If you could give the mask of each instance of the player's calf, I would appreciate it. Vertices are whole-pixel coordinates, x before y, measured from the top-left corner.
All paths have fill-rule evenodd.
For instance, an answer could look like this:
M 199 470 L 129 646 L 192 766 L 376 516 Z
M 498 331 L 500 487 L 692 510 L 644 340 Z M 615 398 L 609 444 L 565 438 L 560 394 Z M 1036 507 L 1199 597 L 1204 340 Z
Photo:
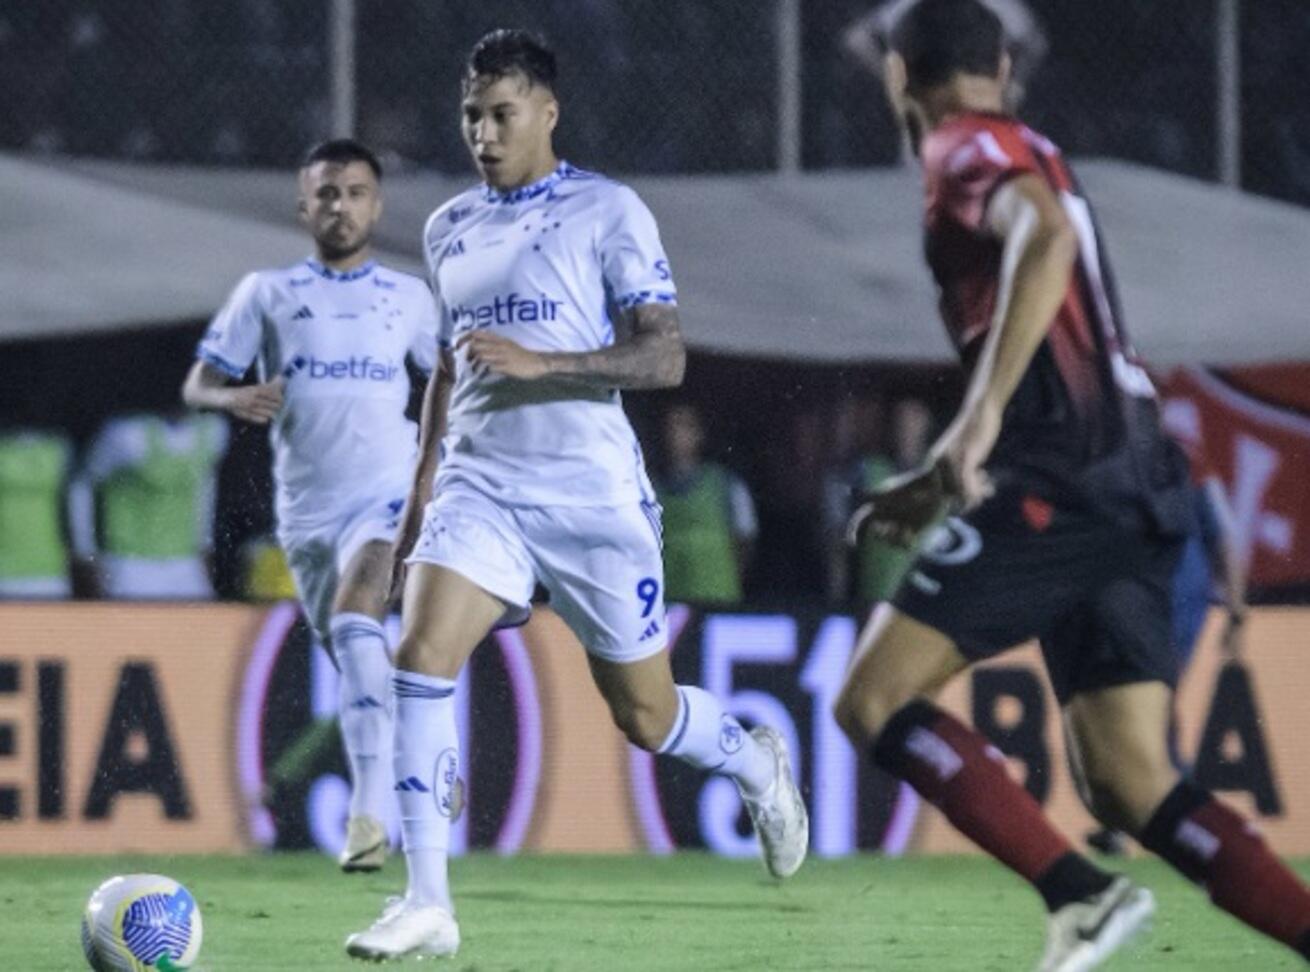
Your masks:
M 616 726 L 632 745 L 648 752 L 658 752 L 662 744 L 668 737 L 680 711 L 680 704 L 675 698 L 671 705 L 636 702 L 627 700 L 621 705 L 611 704 L 611 715 Z
M 983 736 L 932 704 L 919 700 L 906 705 L 889 720 L 877 742 L 868 750 L 875 765 L 910 784 L 925 799 L 937 807 L 958 830 L 991 855 L 1034 885 L 1052 912 L 1105 890 L 1114 878 L 1074 852 L 1066 838 L 1054 829 L 1033 797 L 1010 776 L 1003 757 Z

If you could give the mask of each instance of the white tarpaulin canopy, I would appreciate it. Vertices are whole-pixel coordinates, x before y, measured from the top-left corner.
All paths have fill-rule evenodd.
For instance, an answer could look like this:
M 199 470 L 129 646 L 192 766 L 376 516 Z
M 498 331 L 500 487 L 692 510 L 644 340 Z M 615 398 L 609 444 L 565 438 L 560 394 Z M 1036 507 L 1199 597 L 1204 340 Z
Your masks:
M 692 347 L 720 353 L 824 361 L 934 361 L 951 357 L 936 316 L 933 291 L 921 258 L 918 180 L 912 170 L 870 170 L 779 176 L 638 177 L 630 180 L 658 217 L 680 289 L 683 327 Z M 292 263 L 308 252 L 307 239 L 294 221 L 294 179 L 289 173 L 82 163 L 64 166 L 0 154 L 0 207 L 6 232 L 0 236 L 0 340 L 206 318 L 248 269 Z M 1105 231 L 1132 333 L 1145 356 L 1157 365 L 1310 359 L 1310 211 L 1120 162 L 1092 161 L 1077 165 Z M 427 212 L 472 180 L 408 173 L 385 181 L 386 210 L 378 239 L 382 260 L 420 273 L 419 236 Z

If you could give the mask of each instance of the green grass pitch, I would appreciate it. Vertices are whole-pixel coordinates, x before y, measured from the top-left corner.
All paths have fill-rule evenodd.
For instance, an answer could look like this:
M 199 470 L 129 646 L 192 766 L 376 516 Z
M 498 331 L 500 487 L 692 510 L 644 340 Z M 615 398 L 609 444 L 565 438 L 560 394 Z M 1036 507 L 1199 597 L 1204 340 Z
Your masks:
M 685 853 L 669 857 L 498 857 L 474 854 L 451 865 L 465 945 L 456 959 L 423 965 L 458 972 L 641 972 L 645 970 L 829 970 L 1023 972 L 1035 966 L 1045 929 L 1038 898 L 1020 882 L 990 861 L 978 858 L 939 858 L 811 860 L 797 876 L 781 885 L 765 878 L 758 864 Z M 346 876 L 316 853 L 254 857 L 0 858 L 0 967 L 9 972 L 83 969 L 78 930 L 82 906 L 93 887 L 111 874 L 153 870 L 186 883 L 201 904 L 205 942 L 197 969 L 210 972 L 359 969 L 341 950 L 346 933 L 365 927 L 403 882 L 403 865 L 394 859 L 380 875 Z M 1153 929 L 1106 969 L 1222 972 L 1303 968 L 1298 959 L 1208 906 L 1201 894 L 1155 861 L 1131 861 L 1124 867 L 1156 891 L 1160 909 Z

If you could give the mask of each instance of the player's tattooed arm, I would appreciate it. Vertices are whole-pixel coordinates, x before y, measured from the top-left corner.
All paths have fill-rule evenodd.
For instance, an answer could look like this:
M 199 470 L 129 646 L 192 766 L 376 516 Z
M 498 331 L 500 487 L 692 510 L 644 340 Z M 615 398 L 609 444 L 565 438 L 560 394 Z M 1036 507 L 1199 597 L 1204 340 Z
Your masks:
M 638 304 L 625 315 L 631 335 L 609 347 L 592 352 L 547 354 L 546 358 L 552 375 L 561 376 L 598 388 L 663 388 L 680 386 L 685 369 L 685 350 L 676 307 L 671 304 Z
M 681 383 L 685 367 L 685 352 L 676 307 L 664 304 L 641 304 L 624 315 L 630 328 L 629 336 L 609 347 L 589 352 L 537 352 L 526 349 L 509 339 L 486 330 L 472 332 L 462 337 L 456 346 L 467 351 L 470 363 L 476 369 L 522 380 L 557 378 L 599 389 L 642 389 L 674 387 Z

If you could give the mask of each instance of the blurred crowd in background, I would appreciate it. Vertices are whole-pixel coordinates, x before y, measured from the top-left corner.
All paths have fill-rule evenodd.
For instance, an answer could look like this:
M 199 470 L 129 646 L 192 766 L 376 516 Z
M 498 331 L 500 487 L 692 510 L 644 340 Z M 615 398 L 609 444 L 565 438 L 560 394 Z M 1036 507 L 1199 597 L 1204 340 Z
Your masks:
M 135 600 L 234 598 L 269 601 L 295 595 L 274 538 L 264 429 L 239 424 L 232 443 L 226 417 L 178 411 L 116 415 L 80 442 L 49 428 L 0 427 L 0 598 L 40 599 L 78 597 Z M 725 607 L 752 601 L 820 601 L 840 606 L 866 605 L 887 596 L 906 554 L 871 538 L 860 550 L 847 548 L 843 531 L 858 495 L 921 461 L 938 421 L 923 400 L 854 394 L 785 414 L 776 439 L 755 450 L 735 445 L 702 406 L 682 397 L 639 410 L 649 469 L 664 512 L 666 587 L 670 600 Z

